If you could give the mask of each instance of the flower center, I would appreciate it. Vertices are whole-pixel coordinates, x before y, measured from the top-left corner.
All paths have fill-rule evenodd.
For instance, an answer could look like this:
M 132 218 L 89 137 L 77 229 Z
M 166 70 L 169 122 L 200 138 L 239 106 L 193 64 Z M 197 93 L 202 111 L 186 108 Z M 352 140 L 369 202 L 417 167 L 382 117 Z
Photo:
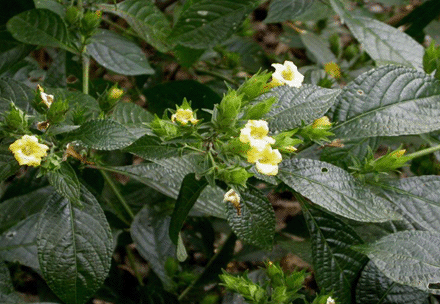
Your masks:
M 291 71 L 290 67 L 288 67 L 283 71 L 281 73 L 284 79 L 288 81 L 292 81 L 294 78 L 294 74 L 292 70 Z
M 256 127 L 252 128 L 250 133 L 253 138 L 258 139 L 262 139 L 267 135 L 267 131 L 264 127 L 254 128 Z
M 22 149 L 23 154 L 27 156 L 31 156 L 33 153 L 33 152 L 32 148 L 28 146 L 24 146 Z

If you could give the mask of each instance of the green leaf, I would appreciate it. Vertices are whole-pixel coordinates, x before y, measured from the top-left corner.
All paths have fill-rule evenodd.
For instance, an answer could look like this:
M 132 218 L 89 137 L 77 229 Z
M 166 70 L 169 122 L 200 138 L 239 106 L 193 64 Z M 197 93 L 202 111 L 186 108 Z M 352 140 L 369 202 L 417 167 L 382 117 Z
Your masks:
M 127 0 L 115 5 L 100 4 L 98 7 L 105 12 L 115 14 L 122 18 L 124 18 L 127 22 L 140 37 L 160 51 L 162 52 L 166 52 L 170 49 L 166 42 L 166 38 L 171 31 L 170 23 L 162 12 L 151 1 L 137 0 Z
M 0 78 L 0 112 L 4 112 L 9 110 L 9 102 L 12 101 L 16 106 L 20 108 L 24 111 L 28 113 L 33 113 L 33 110 L 30 105 L 31 100 L 33 100 L 35 95 L 33 91 L 27 86 L 15 80 L 8 78 Z
M 55 193 L 50 199 L 45 209 L 42 211 L 37 231 L 37 245 L 41 271 L 46 282 L 59 298 L 68 304 L 83 304 L 100 288 L 109 271 L 112 253 L 113 243 L 111 231 L 101 207 L 94 196 L 82 186 L 81 193 L 81 199 L 82 209 L 78 208 L 67 199 Z
M 424 52 L 424 48 L 417 42 L 408 35 L 393 27 L 374 19 L 364 17 L 354 16 L 344 8 L 344 4 L 339 0 L 330 0 L 333 9 L 339 14 L 341 18 L 347 25 L 357 40 L 361 43 L 363 48 L 371 57 L 375 61 L 380 64 L 389 63 L 393 63 L 408 66 L 423 71 L 423 67 L 422 60 Z
M 408 285 L 435 294 L 440 294 L 438 287 L 440 280 L 440 253 L 438 249 L 440 245 L 440 234 L 435 232 L 425 231 L 404 231 L 388 235 L 371 244 L 353 247 L 358 251 L 365 254 L 372 260 L 382 273 L 397 283 Z
M 263 95 L 261 98 L 267 99 L 266 98 L 274 97 L 279 101 L 274 104 L 271 111 L 265 116 L 269 119 L 269 129 L 272 131 L 284 131 L 296 128 L 302 126 L 302 121 L 306 124 L 310 124 L 316 119 L 322 117 L 334 103 L 337 96 L 341 90 L 327 89 L 312 85 L 303 85 L 299 88 L 285 86 L 276 87 L 268 93 Z
M 237 30 L 243 20 L 251 11 L 255 3 L 255 0 L 201 0 L 191 4 L 188 8 L 181 13 L 169 37 L 172 42 L 191 48 L 198 49 L 206 49 L 215 46 L 224 40 Z
M 47 174 L 49 182 L 55 189 L 57 192 L 74 203 L 78 202 L 80 194 L 81 185 L 75 172 L 73 168 L 66 162 L 62 162 L 59 170 L 52 171 Z
M 295 17 L 299 16 L 311 8 L 315 1 L 316 0 L 275 0 L 270 3 L 268 15 L 264 21 L 266 23 L 276 23 L 295 19 Z
M 172 242 L 169 236 L 169 228 L 171 217 L 164 214 L 159 214 L 152 209 L 151 206 L 147 205 L 137 214 L 130 229 L 130 233 L 138 251 L 143 258 L 148 261 L 150 266 L 160 279 L 167 289 L 171 289 L 173 281 L 167 273 L 165 268 L 165 264 L 168 258 L 175 258 L 176 247 Z
M 63 5 L 55 0 L 34 0 L 34 1 L 36 8 L 41 9 L 45 9 L 53 11 L 53 12 L 58 14 L 60 17 L 64 18 L 66 14 L 65 13 L 65 9 Z
M 137 137 L 140 137 L 146 134 L 152 135 L 152 133 L 145 124 L 151 122 L 155 117 L 150 113 L 134 103 L 120 102 L 115 107 L 110 118 L 113 119 L 123 125 L 133 134 Z
M 351 303 L 351 290 L 360 272 L 367 261 L 364 256 L 351 249 L 351 245 L 362 244 L 362 241 L 351 228 L 339 219 L 321 211 L 310 209 L 303 204 L 303 211 L 311 235 L 312 243 L 312 248 L 313 264 L 315 272 L 315 277 L 319 287 L 329 291 L 332 290 L 339 303 Z
M 408 217 L 413 221 L 424 228 L 435 232 L 440 231 L 440 203 L 439 199 L 440 195 L 440 176 L 420 176 L 418 177 L 410 177 L 388 182 L 388 183 L 378 185 L 383 187 L 383 192 L 386 196 L 391 201 Z
M 84 145 L 91 148 L 99 150 L 105 150 L 107 151 L 119 149 L 127 146 L 133 143 L 137 138 L 129 132 L 125 126 L 113 120 L 92 120 L 85 123 L 79 128 L 70 133 L 69 139 L 79 141 Z
M 43 86 L 44 88 L 49 87 L 55 87 L 66 88 L 67 86 L 66 60 L 66 51 L 61 49 L 54 49 L 46 48 L 46 50 L 50 55 L 53 61 L 50 66 L 47 70 L 44 79 Z M 52 2 L 51 0 L 47 2 Z M 56 1 L 55 3 L 59 4 Z
M 12 262 L 18 262 L 23 265 L 39 270 L 39 262 L 38 257 L 36 235 L 37 237 L 37 225 L 39 220 L 40 214 L 36 213 L 28 217 L 0 235 L 0 259 Z
M 178 197 L 179 189 L 185 175 L 189 173 L 194 166 L 188 158 L 188 156 L 182 156 L 184 157 L 166 159 L 164 162 L 160 162 L 162 165 L 154 163 L 144 163 L 136 165 L 119 167 L 108 168 L 113 171 L 125 174 L 172 198 L 176 199 Z M 209 215 L 221 218 L 225 218 L 225 210 L 223 202 L 224 191 L 218 187 L 212 187 L 208 185 L 202 192 L 194 205 L 193 209 L 204 215 Z M 173 171 L 172 166 L 176 166 Z M 181 166 L 180 170 L 178 166 Z
M 181 81 L 174 81 L 158 85 L 143 91 L 149 103 L 149 110 L 161 117 L 166 108 L 171 108 L 175 109 L 175 105 L 181 105 L 184 98 L 191 102 L 192 109 L 198 109 L 205 108 L 212 109 L 216 103 L 220 103 L 221 97 L 212 90 L 212 89 L 205 85 L 193 80 L 185 80 Z M 211 119 L 211 115 L 202 111 L 197 111 L 197 117 L 202 118 L 208 121 Z
M 75 49 L 72 46 L 66 25 L 61 17 L 52 11 L 45 9 L 32 9 L 19 14 L 10 19 L 7 24 L 7 28 L 16 40 L 25 43 L 37 45 L 55 47 L 60 47 L 70 52 L 75 53 Z
M 228 223 L 237 237 L 246 242 L 266 250 L 272 250 L 275 231 L 275 215 L 272 206 L 264 195 L 258 190 L 252 187 L 248 186 L 248 190 L 240 193 L 240 206 L 241 210 L 239 215 L 236 208 L 230 203 L 226 202 L 226 211 Z
M 325 40 L 312 32 L 305 31 L 304 33 L 300 35 L 301 40 L 305 46 L 307 50 L 311 52 L 315 58 L 317 62 L 323 65 L 330 62 L 337 62 L 337 59 L 330 49 L 329 43 Z
M 174 209 L 171 218 L 169 231 L 169 235 L 174 244 L 177 244 L 178 235 L 189 212 L 205 187 L 209 184 L 204 177 L 197 180 L 194 173 L 190 173 L 184 177 L 180 189 Z
M 195 49 L 186 47 L 181 45 L 177 45 L 173 50 L 174 54 L 176 57 L 179 63 L 180 64 L 185 67 L 190 67 L 195 63 L 198 61 L 205 51 L 206 50 L 200 49 Z
M 4 30 L 0 30 L 0 75 L 11 67 L 16 63 L 20 61 L 28 55 L 35 47 L 30 45 L 21 43 L 15 40 L 8 31 Z
M 0 302 L 3 304 L 3 303 L 7 304 L 11 303 L 12 304 L 16 304 L 22 302 L 22 300 L 15 291 L 12 282 L 9 271 L 5 264 L 4 263 L 0 263 Z
M 92 42 L 87 47 L 87 51 L 98 63 L 106 68 L 111 70 L 116 73 L 124 75 L 139 75 L 146 74 L 150 75 L 155 73 L 147 61 L 146 56 L 138 45 L 130 40 L 116 33 L 106 30 L 100 29 L 92 38 Z
M 362 272 L 356 287 L 356 303 L 359 304 L 427 304 L 428 294 L 415 288 L 395 283 L 382 274 L 371 260 L 365 267 Z
M 178 157 L 181 153 L 179 152 L 181 149 L 167 145 L 162 145 L 161 141 L 158 137 L 146 135 L 142 137 L 123 150 L 132 153 L 147 160 L 159 163 L 160 164 L 159 160 L 166 158 L 174 157 Z
M 340 139 L 351 139 L 378 136 L 393 136 L 425 133 L 440 129 L 440 83 L 432 77 L 409 68 L 388 65 L 374 69 L 359 76 L 345 87 L 337 98 L 333 111 L 333 119 L 340 122 L 332 130 Z
M 383 222 L 391 220 L 397 220 L 402 217 L 393 211 L 389 202 L 373 193 L 355 180 L 347 171 L 328 163 L 310 159 L 291 159 L 289 160 L 283 160 L 279 168 L 278 178 L 291 188 L 310 200 L 314 203 L 321 206 L 330 211 L 339 215 L 362 222 Z
M 0 182 L 2 182 L 15 173 L 19 168 L 20 167 L 18 163 L 15 159 L 12 153 L 7 148 L 7 147 L 2 145 L 0 148 Z M 1 218 L 1 213 L 0 216 Z
M 50 186 L 46 186 L 30 192 L 25 194 L 19 195 L 8 199 L 1 202 L 0 207 L 0 233 L 11 227 L 15 225 L 22 220 L 36 213 L 40 212 L 45 205 L 49 196 L 53 193 L 54 189 Z

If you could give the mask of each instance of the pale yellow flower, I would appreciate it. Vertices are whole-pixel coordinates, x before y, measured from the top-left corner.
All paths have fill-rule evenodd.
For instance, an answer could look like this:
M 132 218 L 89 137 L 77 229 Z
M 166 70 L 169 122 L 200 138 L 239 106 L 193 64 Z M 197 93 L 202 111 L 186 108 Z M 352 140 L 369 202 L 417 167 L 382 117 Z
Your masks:
M 283 85 L 285 84 L 291 87 L 297 87 L 297 88 L 301 87 L 304 77 L 298 70 L 296 66 L 293 62 L 289 61 L 285 61 L 284 64 L 278 64 L 276 63 L 271 65 L 275 68 L 275 72 L 272 75 L 272 86 Z
M 328 127 L 332 125 L 328 117 L 327 116 L 323 116 L 323 117 L 317 119 L 313 122 L 312 127 L 313 128 L 319 128 Z
M 338 64 L 332 61 L 333 62 L 331 62 L 324 64 L 324 71 L 332 77 L 337 79 L 341 77 L 341 70 Z
M 335 304 L 336 303 L 334 299 L 332 297 L 328 297 L 327 300 L 326 304 Z
M 20 165 L 25 165 L 32 166 L 36 167 L 40 165 L 42 157 L 47 156 L 47 151 L 49 147 L 43 144 L 38 143 L 38 139 L 34 136 L 24 135 L 23 137 L 17 140 L 9 146 L 9 150 L 14 154 L 14 156 Z
M 261 152 L 257 161 L 256 162 L 256 168 L 258 172 L 267 175 L 276 175 L 278 172 L 278 164 L 282 161 L 282 157 L 281 154 L 278 149 L 272 149 L 268 144 L 265 149 Z
M 240 197 L 237 192 L 236 192 L 232 189 L 231 189 L 225 193 L 223 202 L 230 202 L 236 208 L 238 216 L 239 215 L 241 215 L 240 198 Z
M 239 140 L 243 143 L 249 143 L 251 146 L 260 150 L 264 150 L 267 144 L 275 144 L 275 139 L 271 137 L 267 136 L 269 131 L 268 124 L 265 120 L 249 120 L 245 126 L 245 127 L 240 130 L 240 135 Z
M 44 93 L 44 89 L 39 85 L 37 85 L 37 88 L 39 92 L 41 100 L 48 108 L 50 107 L 54 100 L 54 97 L 55 96 Z
M 175 114 L 174 113 L 171 117 L 171 119 L 174 123 L 176 120 L 183 125 L 186 125 L 189 121 L 191 124 L 195 124 L 199 121 L 198 120 L 194 118 L 194 114 L 192 110 L 188 109 L 178 109 Z

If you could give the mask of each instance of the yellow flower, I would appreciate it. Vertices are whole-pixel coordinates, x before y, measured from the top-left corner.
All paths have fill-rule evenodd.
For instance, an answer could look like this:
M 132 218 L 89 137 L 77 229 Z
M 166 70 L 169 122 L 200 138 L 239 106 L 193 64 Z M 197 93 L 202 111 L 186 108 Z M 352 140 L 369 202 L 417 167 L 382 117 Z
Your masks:
M 256 165 L 257 172 L 267 175 L 276 175 L 278 172 L 278 164 L 282 161 L 282 157 L 278 149 L 272 149 L 270 145 L 266 145 L 265 149 L 263 151 L 259 151 L 256 149 L 252 149 L 248 153 L 248 161 L 251 162 L 250 160 L 255 161 Z
M 118 100 L 124 93 L 125 92 L 121 89 L 115 86 L 111 88 L 109 93 L 108 96 L 110 99 L 114 100 Z
M 236 192 L 232 189 L 231 189 L 225 193 L 223 202 L 229 202 L 233 204 L 237 211 L 237 215 L 241 215 L 240 198 L 240 197 L 237 192 Z
M 183 125 L 185 125 L 189 122 L 191 122 L 191 124 L 195 124 L 199 121 L 196 119 L 195 119 L 193 115 L 194 115 L 192 110 L 188 109 L 178 109 L 176 113 L 172 115 L 171 119 L 174 123 L 176 120 Z
M 55 96 L 44 93 L 44 89 L 39 85 L 37 85 L 37 89 L 39 92 L 41 101 L 49 108 L 53 102 Z
M 395 156 L 393 157 L 399 158 L 403 156 L 405 154 L 406 150 L 407 149 L 401 149 L 403 150 L 398 150 L 391 153 L 390 156 Z
M 271 137 L 267 136 L 269 130 L 267 121 L 261 120 L 249 120 L 245 126 L 245 127 L 240 130 L 240 136 L 239 138 L 242 143 L 249 143 L 253 147 L 258 148 L 260 151 L 265 149 L 266 145 L 275 143 L 275 139 Z
M 335 304 L 336 303 L 334 299 L 332 297 L 328 297 L 327 300 L 326 304 Z
M 332 77 L 337 79 L 341 77 L 341 70 L 338 64 L 334 62 L 329 62 L 325 64 L 324 65 L 324 71 Z
M 292 87 L 297 87 L 297 88 L 301 86 L 304 79 L 304 77 L 298 70 L 296 66 L 293 62 L 289 61 L 285 61 L 284 64 L 272 64 L 276 71 L 272 75 L 272 79 L 271 86 L 277 86 L 286 84 Z
M 316 119 L 313 123 L 312 127 L 313 129 L 320 128 L 330 127 L 332 125 L 328 117 L 327 116 L 323 116 L 323 117 Z
M 14 156 L 20 165 L 27 165 L 35 167 L 40 165 L 42 157 L 47 156 L 47 151 L 49 147 L 43 144 L 39 144 L 37 137 L 33 136 L 25 135 L 22 138 L 17 140 L 9 146 L 9 150 L 14 154 Z

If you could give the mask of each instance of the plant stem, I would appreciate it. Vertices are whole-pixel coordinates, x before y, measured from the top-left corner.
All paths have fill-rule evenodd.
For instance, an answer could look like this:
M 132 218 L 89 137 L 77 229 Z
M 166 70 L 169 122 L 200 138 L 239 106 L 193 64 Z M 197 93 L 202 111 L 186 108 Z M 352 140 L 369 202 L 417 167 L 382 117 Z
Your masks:
M 140 286 L 144 286 L 143 280 L 141 275 L 137 269 L 135 259 L 133 254 L 131 250 L 127 245 L 125 249 L 126 249 L 127 257 L 129 261 L 130 265 L 134 272 L 136 278 Z
M 90 60 L 89 56 L 85 53 L 86 47 L 84 46 L 82 51 L 81 54 L 82 62 L 83 80 L 82 78 L 83 84 L 83 92 L 84 94 L 88 94 L 89 92 L 89 74 Z
M 107 172 L 101 169 L 99 169 L 100 172 L 106 181 L 109 185 L 121 204 L 127 213 L 130 217 L 131 221 L 132 219 L 133 221 L 134 215 L 131 209 L 127 203 L 125 199 L 120 192 L 116 185 L 110 177 Z
M 426 155 L 440 150 L 440 145 L 439 145 L 432 147 L 422 150 L 406 155 L 406 157 L 410 157 L 411 159 Z
M 236 81 L 220 73 L 203 69 L 201 69 L 195 68 L 195 71 L 201 73 L 212 76 L 218 78 L 235 85 L 238 87 L 239 85 L 240 84 Z
M 78 7 L 82 12 L 83 2 L 82 0 L 78 0 L 77 5 Z

